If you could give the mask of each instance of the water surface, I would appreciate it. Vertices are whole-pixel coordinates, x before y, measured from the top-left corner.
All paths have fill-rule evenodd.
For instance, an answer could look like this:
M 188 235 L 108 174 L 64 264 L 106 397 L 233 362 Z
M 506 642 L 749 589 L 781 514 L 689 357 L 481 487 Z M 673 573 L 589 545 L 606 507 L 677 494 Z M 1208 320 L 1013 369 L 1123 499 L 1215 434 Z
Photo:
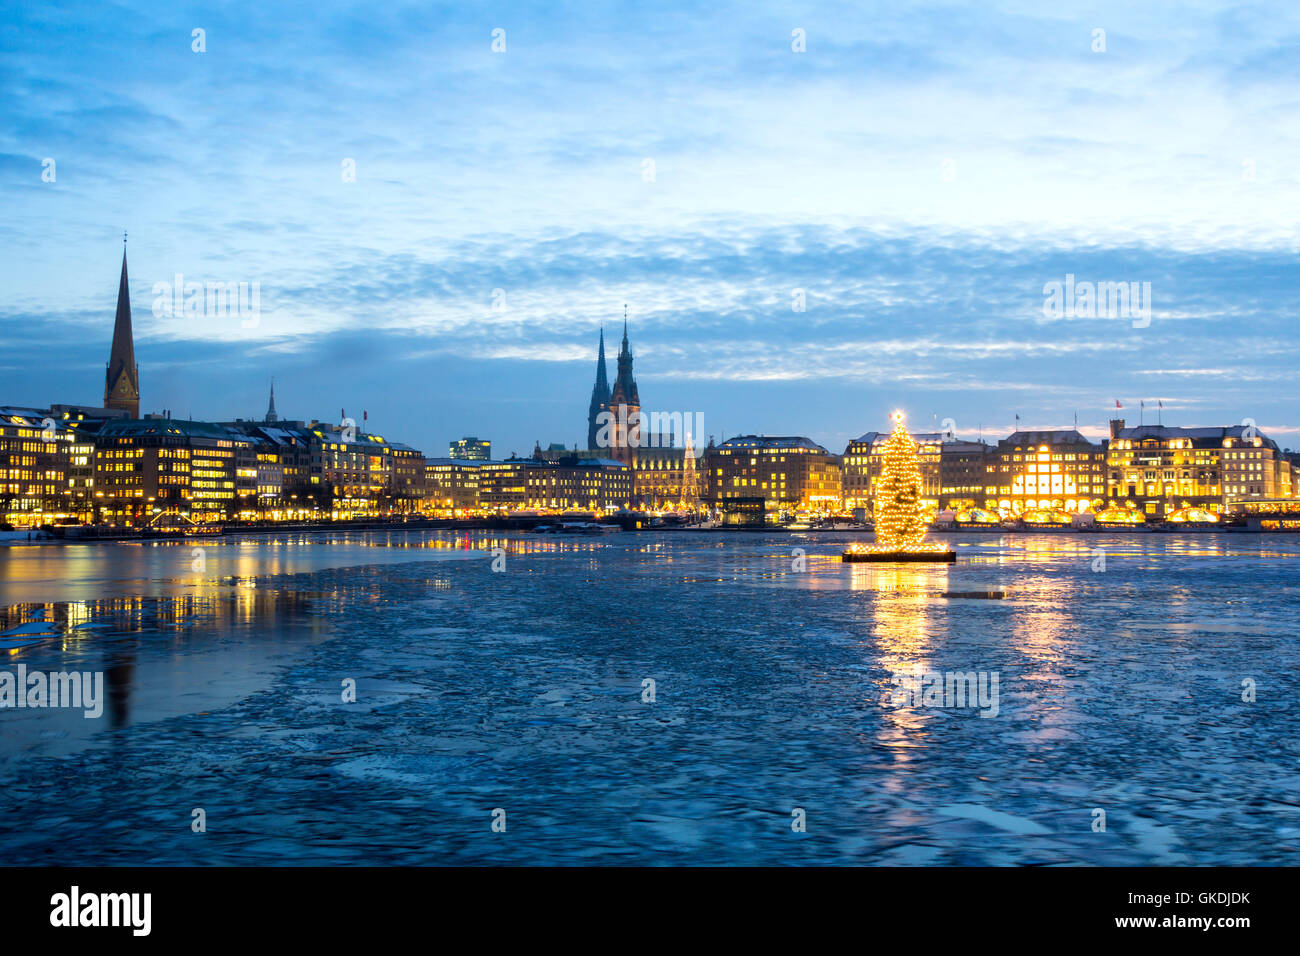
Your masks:
M 10 638 L 6 667 L 116 668 L 120 716 L 93 721 L 54 711 L 0 711 L 0 861 L 114 863 L 1294 864 L 1300 844 L 1300 746 L 1295 735 L 1300 542 L 1290 536 L 1123 534 L 956 534 L 957 565 L 842 565 L 845 536 L 676 532 L 567 539 L 481 534 L 347 535 L 296 550 L 269 542 L 219 553 L 205 578 L 142 551 L 120 568 L 112 558 L 65 551 L 71 600 L 20 599 L 26 575 L 43 595 L 59 577 L 57 549 L 15 563 L 0 550 L 0 578 L 10 601 L 0 631 L 47 622 Z M 893 676 L 915 670 L 997 672 L 1001 684 L 997 717 L 981 718 L 978 709 L 898 706 Z M 91 602 L 85 591 L 101 584 L 126 592 Z M 207 833 L 190 832 L 193 808 L 207 811 Z M 796 807 L 805 813 L 807 832 L 791 831 Z M 505 810 L 506 832 L 490 829 L 496 809 Z M 1002 600 L 943 596 L 1002 591 Z M 354 680 L 357 702 L 341 699 Z

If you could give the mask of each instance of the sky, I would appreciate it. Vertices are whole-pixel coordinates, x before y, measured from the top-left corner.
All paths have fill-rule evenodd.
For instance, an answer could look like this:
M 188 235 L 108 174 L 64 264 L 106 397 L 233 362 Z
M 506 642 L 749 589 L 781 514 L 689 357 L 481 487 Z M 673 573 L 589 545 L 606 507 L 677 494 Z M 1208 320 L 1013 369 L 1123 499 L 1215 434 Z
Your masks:
M 1254 422 L 1284 447 L 1300 447 L 1300 390 L 1295 389 L 1300 194 L 1300 7 L 1292 3 L 905 4 L 295 3 L 212 5 L 115 2 L 37 4 L 0 0 L 0 405 L 101 404 L 125 231 L 143 409 L 202 419 L 261 418 L 272 378 L 281 417 L 337 421 L 344 410 L 376 432 L 439 456 L 463 434 L 491 439 L 495 458 L 554 442 L 584 445 L 598 334 L 605 327 L 611 376 L 625 305 L 644 410 L 702 415 L 705 436 L 805 435 L 836 452 L 900 408 L 917 432 L 950 420 L 959 436 L 997 439 L 1017 428 L 1073 427 L 1100 439 L 1112 415 L 1187 426 Z M 1051 285 L 1136 283 L 1151 311 L 1112 315 L 1047 308 Z M 247 283 L 246 309 L 236 315 L 205 302 L 167 314 L 176 275 L 185 283 Z

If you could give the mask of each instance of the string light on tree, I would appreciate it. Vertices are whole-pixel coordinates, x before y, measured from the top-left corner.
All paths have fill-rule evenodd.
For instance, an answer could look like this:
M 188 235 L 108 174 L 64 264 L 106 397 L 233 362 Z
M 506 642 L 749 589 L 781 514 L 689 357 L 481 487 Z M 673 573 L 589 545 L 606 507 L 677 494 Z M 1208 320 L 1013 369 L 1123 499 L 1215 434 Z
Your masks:
M 925 543 L 927 528 L 921 497 L 923 485 L 920 470 L 919 447 L 905 428 L 902 412 L 894 412 L 894 429 L 882 447 L 882 472 L 874 497 L 874 517 L 876 540 L 872 545 L 855 545 L 843 554 L 842 561 L 928 561 L 955 562 L 955 553 L 943 543 Z

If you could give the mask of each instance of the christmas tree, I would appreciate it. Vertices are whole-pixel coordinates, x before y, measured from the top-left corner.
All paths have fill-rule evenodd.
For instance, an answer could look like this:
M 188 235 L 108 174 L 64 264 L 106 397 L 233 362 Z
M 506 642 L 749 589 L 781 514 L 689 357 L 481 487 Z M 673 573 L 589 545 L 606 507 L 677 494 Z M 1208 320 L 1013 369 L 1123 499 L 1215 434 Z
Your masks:
M 894 431 L 882 446 L 882 472 L 874 494 L 874 514 L 876 541 L 868 546 L 854 545 L 841 557 L 845 561 L 932 561 L 953 562 L 956 554 L 943 543 L 925 543 L 927 528 L 921 498 L 923 488 L 917 444 L 904 427 L 902 413 L 894 413 Z
M 897 551 L 914 550 L 924 540 L 927 530 L 921 502 L 922 482 L 919 465 L 918 445 L 904 427 L 901 413 L 894 413 L 895 428 L 882 447 L 882 472 L 874 498 L 874 516 L 877 547 L 882 550 Z

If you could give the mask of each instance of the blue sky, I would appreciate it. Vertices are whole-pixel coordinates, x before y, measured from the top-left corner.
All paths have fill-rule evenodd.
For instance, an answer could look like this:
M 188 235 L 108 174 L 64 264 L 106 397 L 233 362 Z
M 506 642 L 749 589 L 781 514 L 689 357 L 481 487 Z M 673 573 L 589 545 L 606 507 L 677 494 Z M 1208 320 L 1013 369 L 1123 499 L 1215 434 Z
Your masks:
M 1293 4 L 716 4 L 705 14 L 680 4 L 267 4 L 256 7 L 121 3 L 36 5 L 3 2 L 0 83 L 0 402 L 100 402 L 125 229 L 144 408 L 203 418 L 260 416 L 273 375 L 281 414 L 308 418 L 367 412 L 376 431 L 440 455 L 462 433 L 491 438 L 498 456 L 554 441 L 582 442 L 600 323 L 615 341 L 627 302 L 641 396 L 647 410 L 703 412 L 706 433 L 806 434 L 836 451 L 901 407 L 918 429 L 952 417 L 960 434 L 999 437 L 1021 424 L 1103 433 L 1117 398 L 1134 421 L 1139 400 L 1163 401 L 1166 423 L 1215 426 L 1251 418 L 1286 447 L 1300 447 L 1296 336 L 1300 197 L 1300 9 Z M 1069 274 L 1083 281 L 1152 283 L 1151 320 L 1045 316 L 1043 286 Z M 228 315 L 154 315 L 154 286 L 180 273 L 189 281 L 258 282 L 261 310 L 254 327 Z M 193 52 L 193 29 L 203 28 L 206 52 Z

